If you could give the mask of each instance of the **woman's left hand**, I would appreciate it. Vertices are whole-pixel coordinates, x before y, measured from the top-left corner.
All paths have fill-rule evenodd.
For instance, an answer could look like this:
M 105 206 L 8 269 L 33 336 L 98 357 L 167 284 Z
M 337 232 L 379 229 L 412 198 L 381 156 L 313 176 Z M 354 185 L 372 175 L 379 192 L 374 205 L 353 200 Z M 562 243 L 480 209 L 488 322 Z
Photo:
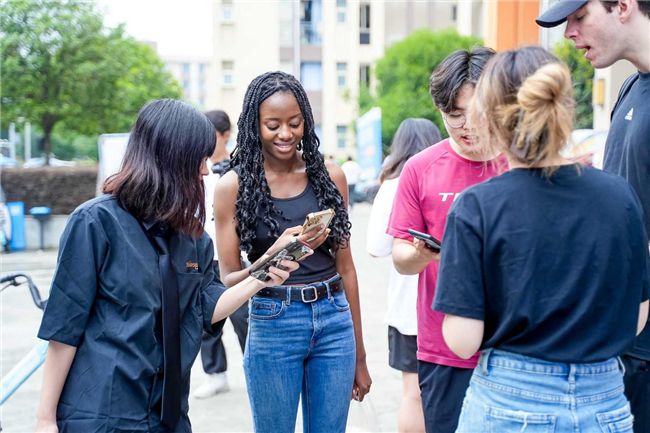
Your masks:
M 367 365 L 365 359 L 361 360 L 357 360 L 355 372 L 355 376 L 354 383 L 352 391 L 352 396 L 351 398 L 360 402 L 364 399 L 365 395 L 370 391 L 372 380 L 368 371 Z
M 313 250 L 317 249 L 326 240 L 332 230 L 321 225 L 317 225 L 311 227 L 306 231 L 300 233 L 299 238 L 300 240 L 308 245 Z

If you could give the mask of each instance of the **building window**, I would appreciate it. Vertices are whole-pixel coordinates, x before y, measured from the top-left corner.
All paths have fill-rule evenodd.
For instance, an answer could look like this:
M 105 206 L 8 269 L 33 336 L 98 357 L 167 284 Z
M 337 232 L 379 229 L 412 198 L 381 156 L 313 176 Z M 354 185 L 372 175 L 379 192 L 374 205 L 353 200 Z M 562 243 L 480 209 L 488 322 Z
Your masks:
M 340 23 L 345 23 L 346 19 L 346 6 L 347 1 L 345 0 L 337 0 L 336 3 L 337 9 L 336 7 L 337 13 L 337 22 Z
M 370 44 L 370 32 L 371 28 L 370 23 L 370 4 L 360 4 L 360 23 L 359 44 Z
M 225 87 L 232 87 L 234 84 L 234 61 L 224 60 L 222 63 L 222 85 Z
M 337 148 L 340 149 L 345 149 L 347 146 L 347 126 L 343 125 L 337 125 Z
M 360 87 L 370 88 L 370 65 L 365 64 L 361 64 L 359 68 L 359 81 Z
M 320 62 L 301 62 L 300 80 L 305 90 L 310 91 L 318 91 L 322 90 L 322 67 Z
M 232 0 L 224 0 L 222 1 L 221 10 L 221 22 L 226 24 L 230 24 L 234 22 L 233 15 L 233 5 Z
M 301 30 L 301 44 L 308 45 L 321 45 L 322 4 L 320 0 L 301 0 L 301 20 L 300 24 Z
M 181 68 L 182 68 L 182 72 L 184 76 L 189 76 L 190 72 L 190 64 L 188 63 L 182 63 Z
M 347 86 L 347 63 L 343 62 L 340 62 L 336 64 L 337 74 L 337 87 L 340 89 L 345 89 Z
M 452 5 L 452 11 L 451 9 L 452 15 L 452 21 L 455 22 L 457 21 L 457 5 Z

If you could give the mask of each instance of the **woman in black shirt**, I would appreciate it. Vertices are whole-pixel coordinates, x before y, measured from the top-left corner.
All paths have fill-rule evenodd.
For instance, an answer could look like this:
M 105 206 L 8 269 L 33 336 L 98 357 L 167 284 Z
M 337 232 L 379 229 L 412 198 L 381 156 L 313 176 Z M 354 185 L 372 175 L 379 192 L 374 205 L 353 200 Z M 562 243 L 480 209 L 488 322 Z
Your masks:
M 191 428 L 187 413 L 190 370 L 199 350 L 202 331 L 215 332 L 221 328 L 224 318 L 264 286 L 281 284 L 298 265 L 286 260 L 280 263 L 285 269 L 271 268 L 271 279 L 265 284 L 249 276 L 231 290 L 223 290 L 214 278 L 212 241 L 203 231 L 205 216 L 202 176 L 207 174 L 206 160 L 215 148 L 215 130 L 206 117 L 185 103 L 172 100 L 158 100 L 150 103 L 141 110 L 130 137 L 121 170 L 105 182 L 104 195 L 83 204 L 71 215 L 61 239 L 58 262 L 48 302 L 38 336 L 50 341 L 44 369 L 44 378 L 36 431 L 65 432 L 190 432 Z
M 443 334 L 449 347 L 461 357 L 469 357 L 479 348 L 483 353 L 467 390 L 457 432 L 488 432 L 551 431 L 561 432 L 632 431 L 632 419 L 623 390 L 623 379 L 617 356 L 623 353 L 646 322 L 650 290 L 647 241 L 638 198 L 624 179 L 564 159 L 559 152 L 571 133 L 574 104 L 570 74 L 566 66 L 541 47 L 529 47 L 497 54 L 486 67 L 476 89 L 473 111 L 486 141 L 506 154 L 511 168 L 508 172 L 466 190 L 454 204 L 447 221 L 434 309 L 444 312 Z

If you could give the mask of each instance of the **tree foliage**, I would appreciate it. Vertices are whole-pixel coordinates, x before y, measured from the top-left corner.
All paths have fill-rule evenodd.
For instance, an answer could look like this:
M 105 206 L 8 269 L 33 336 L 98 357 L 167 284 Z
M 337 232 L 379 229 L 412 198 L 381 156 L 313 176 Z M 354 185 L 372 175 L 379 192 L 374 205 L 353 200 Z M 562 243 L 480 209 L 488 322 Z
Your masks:
M 440 114 L 433 104 L 429 92 L 429 78 L 433 69 L 447 56 L 457 49 L 469 49 L 482 43 L 479 38 L 462 36 L 454 30 L 447 30 L 436 32 L 424 29 L 415 32 L 405 39 L 391 46 L 376 66 L 375 73 L 378 82 L 376 98 L 369 98 L 365 92 L 359 100 L 360 112 L 365 112 L 373 106 L 379 106 L 382 110 L 382 143 L 386 149 L 399 125 L 405 118 L 412 117 L 428 118 L 438 126 L 442 134 L 447 135 Z
M 566 40 L 562 40 L 555 46 L 554 50 L 556 55 L 567 64 L 571 72 L 574 91 L 574 97 L 576 102 L 575 115 L 575 128 L 593 128 L 593 114 L 592 95 L 594 70 L 590 62 L 584 57 L 584 53 L 580 50 L 576 49 L 573 42 Z
M 0 0 L 0 47 L 2 82 L 0 97 L 4 119 L 12 120 L 20 116 L 31 122 L 43 131 L 43 147 L 47 158 L 51 152 L 52 133 L 54 129 L 88 135 L 110 132 L 121 132 L 129 129 L 139 108 L 149 100 L 164 97 L 177 98 L 181 96 L 180 88 L 153 50 L 125 35 L 122 26 L 112 29 L 104 28 L 102 16 L 95 10 L 94 3 L 80 0 Z

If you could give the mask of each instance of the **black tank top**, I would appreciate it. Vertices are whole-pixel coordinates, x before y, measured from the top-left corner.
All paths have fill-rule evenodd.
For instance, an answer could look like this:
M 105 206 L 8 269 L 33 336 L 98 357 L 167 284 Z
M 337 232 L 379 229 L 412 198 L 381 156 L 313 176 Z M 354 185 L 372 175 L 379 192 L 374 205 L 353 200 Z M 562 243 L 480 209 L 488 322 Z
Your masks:
M 289 278 L 284 284 L 288 285 L 297 284 L 303 284 L 321 281 L 334 276 L 336 272 L 335 261 L 335 253 L 331 242 L 327 240 L 309 257 L 301 261 L 299 269 L 291 273 Z M 297 196 L 285 199 L 271 198 L 275 208 L 281 212 L 283 217 L 278 218 L 279 227 L 278 234 L 282 233 L 287 228 L 303 224 L 307 214 L 321 210 L 319 206 L 316 194 L 311 183 L 309 181 L 306 189 Z M 259 212 L 256 229 L 256 236 L 252 243 L 252 249 L 248 254 L 249 261 L 253 262 L 263 255 L 267 250 L 278 238 L 268 236 L 270 229 L 263 221 Z

